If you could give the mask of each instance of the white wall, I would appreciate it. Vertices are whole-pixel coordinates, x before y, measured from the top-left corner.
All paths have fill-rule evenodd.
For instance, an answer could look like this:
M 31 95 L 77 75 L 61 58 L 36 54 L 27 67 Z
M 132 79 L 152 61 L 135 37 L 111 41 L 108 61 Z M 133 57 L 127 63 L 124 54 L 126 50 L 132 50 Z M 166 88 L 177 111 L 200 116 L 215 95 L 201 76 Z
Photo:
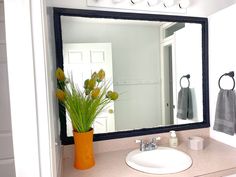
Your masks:
M 210 133 L 211 137 L 222 142 L 230 145 L 236 147 L 236 136 L 232 136 L 222 133 L 214 131 L 213 128 L 215 117 L 215 111 L 216 105 L 217 95 L 219 91 L 218 84 L 218 80 L 221 75 L 227 72 L 232 71 L 236 72 L 236 51 L 235 53 L 236 48 L 235 41 L 236 35 L 235 30 L 236 32 L 236 24 L 235 20 L 236 12 L 236 4 L 230 7 L 216 13 L 210 16 L 209 23 L 209 63 L 210 69 L 209 67 L 210 93 L 210 101 L 211 129 Z M 229 79 L 222 83 L 222 88 L 232 88 L 232 81 Z
M 189 120 L 182 120 L 177 118 L 178 124 L 198 122 L 203 122 L 203 109 L 202 105 L 203 101 L 202 86 L 202 75 L 199 73 L 202 73 L 202 61 L 198 59 L 202 58 L 202 45 L 201 24 L 186 24 L 185 28 L 179 30 L 179 31 L 175 32 L 176 52 L 175 57 L 176 55 L 176 67 L 175 74 L 177 82 L 176 81 L 177 87 L 177 93 L 179 92 L 180 88 L 179 80 L 183 75 L 190 74 L 190 85 L 192 97 L 193 109 L 193 119 Z M 185 84 L 186 78 L 181 80 L 184 87 L 187 85 Z
M 185 15 L 194 16 L 199 16 L 206 17 L 213 13 L 218 11 L 219 10 L 229 6 L 236 2 L 236 0 L 191 0 L 191 4 L 189 8 L 187 10 L 187 14 Z M 71 0 L 47 0 L 48 6 L 61 7 L 68 8 L 91 9 L 95 9 L 95 8 L 87 7 L 86 4 L 86 0 L 77 0 L 79 1 Z M 115 9 L 101 8 L 97 8 L 99 11 L 99 9 L 102 10 L 121 11 L 129 11 L 127 10 Z M 146 12 L 144 13 L 148 13 L 150 12 Z
M 195 16 L 204 16 L 206 17 L 214 13 L 231 5 L 235 3 L 236 3 L 236 1 L 234 0 L 191 0 L 191 4 L 193 4 L 187 10 L 188 15 Z
M 116 130 L 123 130 L 148 127 L 153 127 L 161 124 L 161 119 L 158 120 L 157 117 L 161 118 L 160 101 L 160 57 L 159 53 L 160 45 L 160 29 L 159 24 L 148 24 L 144 23 L 134 24 L 125 22 L 125 24 L 117 22 L 104 22 L 98 23 L 81 21 L 65 17 L 62 21 L 62 37 L 64 43 L 112 43 L 113 77 L 114 90 L 121 94 L 118 100 L 115 103 L 115 126 Z M 146 116 L 149 116 L 149 121 L 146 121 Z

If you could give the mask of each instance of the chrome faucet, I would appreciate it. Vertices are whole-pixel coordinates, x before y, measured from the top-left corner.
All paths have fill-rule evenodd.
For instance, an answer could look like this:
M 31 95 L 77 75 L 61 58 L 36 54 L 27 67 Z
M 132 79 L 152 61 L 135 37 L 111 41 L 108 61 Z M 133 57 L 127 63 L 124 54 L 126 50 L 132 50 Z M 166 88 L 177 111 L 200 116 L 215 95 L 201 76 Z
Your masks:
M 153 139 L 149 142 L 144 142 L 144 140 L 135 140 L 137 141 L 135 142 L 140 144 L 140 151 L 148 151 L 153 150 L 158 148 L 157 141 L 161 139 L 162 138 L 158 137 L 156 138 L 151 138 Z

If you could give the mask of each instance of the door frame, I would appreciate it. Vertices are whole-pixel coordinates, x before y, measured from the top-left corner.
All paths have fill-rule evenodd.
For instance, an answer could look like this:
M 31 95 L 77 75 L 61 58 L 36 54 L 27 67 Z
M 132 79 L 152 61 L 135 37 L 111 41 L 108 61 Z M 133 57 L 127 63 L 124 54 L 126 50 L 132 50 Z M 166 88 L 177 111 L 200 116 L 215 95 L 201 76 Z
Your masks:
M 172 47 L 172 77 L 173 81 L 176 81 L 175 72 L 176 74 L 176 68 L 175 49 L 175 41 L 174 34 L 166 39 L 164 39 L 160 46 L 161 56 L 160 54 L 161 62 L 161 66 L 165 65 L 164 64 L 164 48 L 167 46 L 171 45 Z M 165 89 L 164 87 L 165 83 L 165 79 L 164 72 L 165 74 L 164 67 L 161 67 L 161 97 L 162 103 L 165 103 L 165 99 L 163 95 L 165 95 Z M 173 96 L 172 102 L 175 103 L 177 103 L 177 99 L 176 94 L 177 96 L 176 87 L 177 82 L 172 82 L 173 94 L 172 92 Z M 166 110 L 165 112 L 166 106 L 164 105 L 166 104 L 162 104 L 162 109 L 161 107 L 162 115 L 162 124 L 166 124 L 165 115 Z M 175 116 L 176 114 L 176 109 L 175 110 L 174 108 L 173 113 L 173 117 L 174 123 L 176 122 L 174 114 Z M 175 106 L 176 107 L 176 105 L 172 105 Z
M 55 166 L 55 136 L 53 132 L 52 117 L 50 116 L 49 93 L 48 87 L 49 77 L 50 76 L 47 70 L 47 33 L 46 35 L 47 25 L 45 21 L 46 17 L 46 4 L 45 0 L 40 0 L 36 1 L 30 0 L 14 0 L 10 1 L 4 1 L 4 5 L 6 28 L 7 54 L 8 66 L 9 90 L 10 98 L 11 116 L 14 153 L 14 158 L 16 177 L 50 177 L 56 177 L 58 168 L 57 170 Z

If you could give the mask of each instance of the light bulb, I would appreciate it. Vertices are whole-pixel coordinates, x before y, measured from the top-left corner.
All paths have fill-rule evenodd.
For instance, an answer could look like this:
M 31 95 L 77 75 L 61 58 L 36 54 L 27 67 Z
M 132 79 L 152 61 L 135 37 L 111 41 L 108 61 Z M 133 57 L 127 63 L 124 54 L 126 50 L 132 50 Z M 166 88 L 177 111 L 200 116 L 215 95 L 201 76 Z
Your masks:
M 112 0 L 113 3 L 119 3 L 123 1 L 124 0 Z
M 163 0 L 163 5 L 166 7 L 170 7 L 174 5 L 175 4 L 175 0 Z
M 152 6 L 156 5 L 160 3 L 160 0 L 147 0 L 147 4 L 150 6 Z
M 190 3 L 190 0 L 180 0 L 179 5 L 179 7 L 183 9 L 184 8 L 185 8 L 189 7 Z
M 142 1 L 143 0 L 131 0 L 129 1 L 133 4 L 136 4 Z

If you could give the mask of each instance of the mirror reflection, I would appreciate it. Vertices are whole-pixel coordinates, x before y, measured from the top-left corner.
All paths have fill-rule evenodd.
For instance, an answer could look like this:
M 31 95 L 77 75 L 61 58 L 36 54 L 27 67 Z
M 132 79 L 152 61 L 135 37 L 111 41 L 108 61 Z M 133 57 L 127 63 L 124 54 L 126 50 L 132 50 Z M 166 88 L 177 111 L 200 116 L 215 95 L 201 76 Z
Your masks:
M 112 82 L 111 88 L 117 91 L 120 96 L 118 100 L 112 104 L 101 114 L 96 119 L 94 126 L 95 133 L 101 133 L 157 127 L 169 125 L 187 124 L 203 121 L 202 74 L 202 28 L 201 24 L 193 23 L 162 22 L 155 21 L 110 19 L 61 16 L 64 69 L 65 73 L 73 72 L 74 79 L 82 90 L 83 86 L 83 81 L 90 77 L 91 73 L 100 69 L 104 69 L 106 73 L 106 79 Z M 72 137 L 72 131 L 71 124 L 68 119 L 67 126 L 67 135 Z

